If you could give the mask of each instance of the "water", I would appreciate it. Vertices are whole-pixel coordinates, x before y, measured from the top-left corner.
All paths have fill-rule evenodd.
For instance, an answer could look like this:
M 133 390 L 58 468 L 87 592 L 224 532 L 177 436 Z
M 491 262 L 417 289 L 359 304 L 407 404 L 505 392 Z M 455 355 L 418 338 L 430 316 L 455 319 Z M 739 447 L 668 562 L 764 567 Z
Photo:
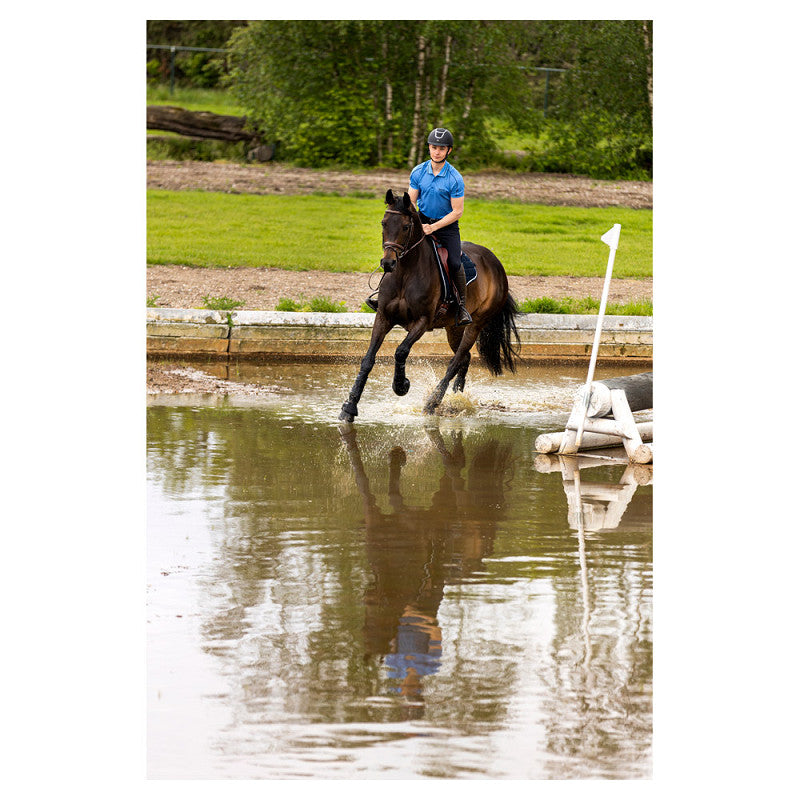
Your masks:
M 434 419 L 421 415 L 421 404 L 437 370 L 411 369 L 412 393 L 398 400 L 388 388 L 388 367 L 378 367 L 362 399 L 359 419 L 351 429 L 340 429 L 335 418 L 354 375 L 354 367 L 246 366 L 239 378 L 283 387 L 273 398 L 158 397 L 148 407 L 148 775 L 152 778 L 556 778 L 650 778 L 652 761 L 652 486 L 650 470 L 607 462 L 575 472 L 575 462 L 536 455 L 532 446 L 538 433 L 563 427 L 582 371 L 528 370 L 512 380 L 490 378 L 476 369 L 465 399 Z

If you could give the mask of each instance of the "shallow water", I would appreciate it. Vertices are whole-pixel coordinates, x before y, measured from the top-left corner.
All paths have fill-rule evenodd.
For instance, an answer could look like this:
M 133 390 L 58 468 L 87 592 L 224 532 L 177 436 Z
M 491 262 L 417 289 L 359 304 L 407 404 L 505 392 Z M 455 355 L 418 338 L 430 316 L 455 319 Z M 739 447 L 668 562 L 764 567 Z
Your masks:
M 537 456 L 532 445 L 539 432 L 562 428 L 584 371 L 529 369 L 510 381 L 474 372 L 464 400 L 444 410 L 453 416 L 426 418 L 420 408 L 437 372 L 426 382 L 424 366 L 408 370 L 415 387 L 407 398 L 395 398 L 388 387 L 388 367 L 377 367 L 365 392 L 356 425 L 341 429 L 335 419 L 356 371 L 350 366 L 245 366 L 234 378 L 284 387 L 274 399 L 242 400 L 193 396 L 152 398 L 148 410 L 148 776 L 158 778 L 649 778 L 652 767 L 652 486 L 650 469 L 603 462 L 576 472 L 576 461 Z

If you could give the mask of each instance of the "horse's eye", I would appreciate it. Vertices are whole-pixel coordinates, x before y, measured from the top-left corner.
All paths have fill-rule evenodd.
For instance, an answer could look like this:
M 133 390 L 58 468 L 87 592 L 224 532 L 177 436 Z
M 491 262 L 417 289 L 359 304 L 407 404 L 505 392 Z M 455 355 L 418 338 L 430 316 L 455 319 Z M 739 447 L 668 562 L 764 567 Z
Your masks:
M 386 222 L 387 221 L 383 220 L 381 222 L 382 227 L 384 227 L 386 226 Z
M 404 224 L 403 226 L 403 230 L 408 231 L 410 228 L 411 227 L 410 224 Z

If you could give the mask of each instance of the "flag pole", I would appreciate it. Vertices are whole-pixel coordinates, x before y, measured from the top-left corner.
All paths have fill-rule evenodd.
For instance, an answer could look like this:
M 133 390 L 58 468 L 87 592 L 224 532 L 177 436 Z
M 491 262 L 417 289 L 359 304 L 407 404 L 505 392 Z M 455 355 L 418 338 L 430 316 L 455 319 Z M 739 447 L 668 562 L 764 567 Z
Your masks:
M 590 403 L 591 385 L 593 380 L 607 301 L 615 256 L 620 237 L 621 225 L 617 223 L 600 238 L 602 242 L 608 245 L 610 249 L 593 344 L 587 380 L 583 392 L 583 399 L 584 409 L 577 429 L 576 440 L 576 447 L 580 447 L 585 421 Z

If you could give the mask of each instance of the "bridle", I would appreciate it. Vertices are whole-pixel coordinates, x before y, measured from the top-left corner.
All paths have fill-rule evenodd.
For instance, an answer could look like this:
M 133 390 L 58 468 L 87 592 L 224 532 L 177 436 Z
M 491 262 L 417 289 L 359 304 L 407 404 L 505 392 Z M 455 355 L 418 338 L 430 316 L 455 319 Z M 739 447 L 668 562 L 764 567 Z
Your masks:
M 426 237 L 425 233 L 421 231 L 421 236 L 419 240 L 409 247 L 393 242 L 382 241 L 384 250 L 388 249 L 394 252 L 398 261 L 422 242 Z M 410 239 L 413 233 L 413 228 L 415 221 L 413 215 L 398 211 L 387 209 L 385 213 L 409 216 L 412 224 L 412 228 L 407 237 Z

